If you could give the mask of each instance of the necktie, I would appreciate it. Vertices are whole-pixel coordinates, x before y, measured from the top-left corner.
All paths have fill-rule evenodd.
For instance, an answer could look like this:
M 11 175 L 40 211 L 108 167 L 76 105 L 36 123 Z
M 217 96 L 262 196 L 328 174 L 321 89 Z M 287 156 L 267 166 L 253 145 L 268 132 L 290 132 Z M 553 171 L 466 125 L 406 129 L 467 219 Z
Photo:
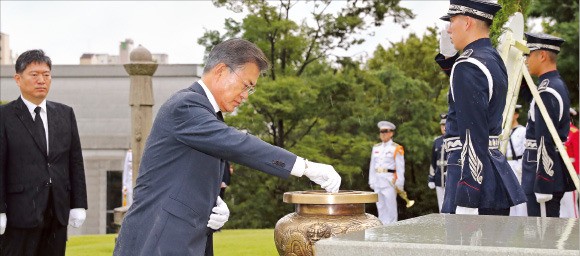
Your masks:
M 42 119 L 40 115 L 41 107 L 36 107 L 34 110 L 35 114 L 36 113 L 34 121 L 37 132 L 40 140 L 39 141 L 43 150 L 43 152 L 47 152 L 47 148 L 46 135 L 44 125 Z
M 224 121 L 224 119 L 221 111 L 219 111 L 215 114 L 217 114 L 218 120 L 222 121 L 223 123 Z

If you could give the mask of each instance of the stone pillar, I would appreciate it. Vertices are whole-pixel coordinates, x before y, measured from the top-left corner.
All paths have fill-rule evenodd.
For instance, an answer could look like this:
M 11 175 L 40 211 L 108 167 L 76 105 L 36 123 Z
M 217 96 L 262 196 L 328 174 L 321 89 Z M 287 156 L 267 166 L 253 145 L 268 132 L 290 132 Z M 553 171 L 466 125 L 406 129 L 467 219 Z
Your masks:
M 154 104 L 152 85 L 152 77 L 159 65 L 154 63 L 150 52 L 145 48 L 140 45 L 130 53 L 130 63 L 123 66 L 130 76 L 130 89 L 129 104 L 131 107 L 131 139 L 133 179 L 133 187 L 136 181 L 143 151 L 152 126 L 152 108 Z
M 130 64 L 124 64 L 124 68 L 130 77 L 130 89 L 129 104 L 131 108 L 131 138 L 132 160 L 132 171 L 133 187 L 135 186 L 142 155 L 144 148 L 152 126 L 152 108 L 154 104 L 152 85 L 152 77 L 158 66 L 153 60 L 150 52 L 145 48 L 140 45 L 134 50 L 130 52 Z M 121 225 L 122 220 L 129 207 L 125 206 L 114 209 L 114 221 L 117 225 Z

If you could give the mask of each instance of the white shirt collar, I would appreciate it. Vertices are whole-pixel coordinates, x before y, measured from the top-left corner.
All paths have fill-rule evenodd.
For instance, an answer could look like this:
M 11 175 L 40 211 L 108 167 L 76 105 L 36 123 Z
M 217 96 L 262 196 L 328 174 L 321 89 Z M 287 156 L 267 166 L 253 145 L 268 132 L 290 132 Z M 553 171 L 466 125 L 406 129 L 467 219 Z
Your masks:
M 27 107 L 32 116 L 34 117 L 36 114 L 34 111 L 34 110 L 37 106 L 37 105 L 27 100 L 21 95 L 20 96 L 21 98 Z M 38 106 L 42 107 L 41 108 L 41 111 L 44 111 L 46 114 L 46 99 L 44 99 Z
M 221 110 L 220 109 L 219 106 L 216 101 L 214 96 L 201 79 L 199 79 L 198 82 L 200 84 L 208 98 L 216 113 Z

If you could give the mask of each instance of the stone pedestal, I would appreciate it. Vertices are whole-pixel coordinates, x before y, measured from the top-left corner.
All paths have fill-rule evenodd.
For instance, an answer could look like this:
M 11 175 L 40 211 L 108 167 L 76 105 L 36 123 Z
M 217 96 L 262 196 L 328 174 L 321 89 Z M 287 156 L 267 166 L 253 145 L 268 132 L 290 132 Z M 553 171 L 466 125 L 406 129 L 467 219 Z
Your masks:
M 314 247 L 316 256 L 343 256 L 351 255 L 364 256 L 393 255 L 440 255 L 444 256 L 463 255 L 502 255 L 541 256 L 556 255 L 560 256 L 571 255 L 580 256 L 579 233 L 579 219 L 524 217 L 490 216 L 478 216 L 439 214 L 432 214 L 398 222 L 385 226 L 377 227 L 329 238 L 317 242 Z

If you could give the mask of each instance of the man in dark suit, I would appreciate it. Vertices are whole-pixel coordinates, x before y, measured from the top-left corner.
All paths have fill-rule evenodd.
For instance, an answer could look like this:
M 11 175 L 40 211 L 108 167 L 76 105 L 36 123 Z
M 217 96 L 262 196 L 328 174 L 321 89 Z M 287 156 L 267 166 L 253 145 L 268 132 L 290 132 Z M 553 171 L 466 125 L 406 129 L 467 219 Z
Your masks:
M 233 174 L 234 168 L 233 170 L 233 166 L 229 161 L 225 161 L 225 165 L 223 173 L 222 181 L 221 185 L 220 192 L 219 196 L 223 199 L 224 197 L 226 188 L 230 185 L 231 179 L 231 175 Z
M 69 106 L 46 100 L 51 84 L 51 59 L 41 50 L 30 50 L 20 55 L 16 61 L 14 78 L 20 89 L 21 95 L 18 99 L 0 107 L 0 234 L 4 233 L 0 247 L 0 255 L 64 255 L 67 237 L 67 223 L 74 227 L 80 227 L 86 218 L 87 200 L 85 178 L 82 153 L 74 112 Z
M 231 39 L 216 45 L 208 56 L 201 79 L 189 87 L 174 94 L 160 108 L 148 137 L 134 191 L 134 201 L 124 219 L 113 254 L 119 256 L 144 255 L 213 255 L 212 232 L 222 227 L 229 218 L 229 209 L 219 196 L 225 161 L 232 161 L 285 179 L 291 174 L 300 178 L 303 174 L 329 192 L 338 192 L 341 179 L 332 166 L 310 162 L 286 150 L 269 144 L 256 137 L 228 126 L 223 122 L 222 111 L 231 112 L 254 91 L 260 73 L 268 68 L 268 62 L 263 52 L 254 44 L 242 39 Z

